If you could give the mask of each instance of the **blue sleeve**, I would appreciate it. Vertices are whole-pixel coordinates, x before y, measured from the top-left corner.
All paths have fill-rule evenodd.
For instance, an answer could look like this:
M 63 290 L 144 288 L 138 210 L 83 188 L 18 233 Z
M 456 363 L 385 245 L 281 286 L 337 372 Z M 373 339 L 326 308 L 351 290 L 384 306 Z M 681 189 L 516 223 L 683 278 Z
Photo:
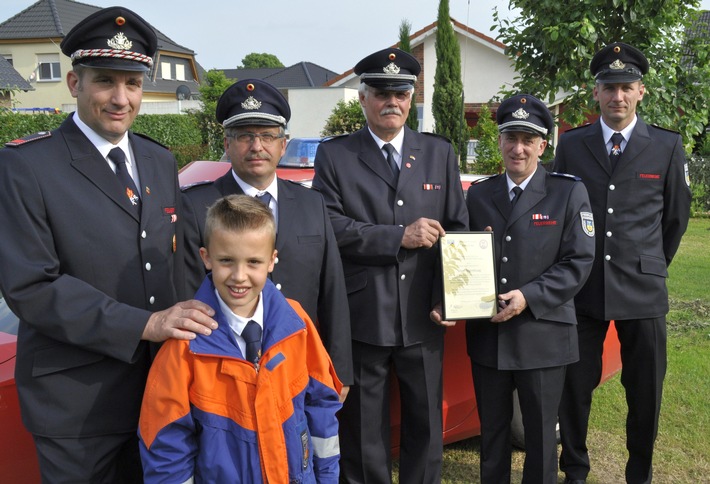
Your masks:
M 306 391 L 305 410 L 307 420 L 313 446 L 313 459 L 314 471 L 317 482 L 337 484 L 339 479 L 339 460 L 340 454 L 338 432 L 338 422 L 336 414 L 341 407 L 338 393 L 332 388 L 311 377 Z

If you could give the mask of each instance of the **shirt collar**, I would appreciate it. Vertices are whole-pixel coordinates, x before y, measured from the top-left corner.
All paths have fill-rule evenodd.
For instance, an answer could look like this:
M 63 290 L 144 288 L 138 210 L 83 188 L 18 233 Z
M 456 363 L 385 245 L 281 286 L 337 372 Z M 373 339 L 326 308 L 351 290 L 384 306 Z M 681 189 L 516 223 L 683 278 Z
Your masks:
M 508 194 L 515 186 L 519 186 L 523 191 L 534 175 L 537 169 L 539 169 L 539 162 L 538 164 L 535 171 L 519 184 L 517 185 L 513 182 L 507 173 L 506 172 L 506 177 L 508 189 Z
M 240 336 L 246 325 L 251 319 L 256 322 L 263 328 L 263 314 L 264 310 L 263 303 L 263 290 L 259 296 L 259 300 L 255 309 L 253 316 L 249 318 L 245 318 L 235 314 L 224 302 L 215 288 L 215 293 L 221 310 L 229 326 L 236 335 Z
M 133 166 L 132 153 L 130 147 L 128 135 L 124 135 L 118 144 L 114 144 L 102 137 L 81 120 L 76 111 L 73 115 L 73 120 L 77 126 L 82 132 L 96 148 L 106 160 L 110 151 L 114 148 L 119 147 L 125 152 L 126 162 L 129 166 Z
M 403 127 L 399 132 L 389 143 L 395 148 L 397 154 L 401 157 L 402 153 L 404 133 Z M 368 126 L 368 129 L 371 135 L 377 144 L 379 149 L 382 150 L 384 146 L 387 142 L 379 138 Z
M 230 170 L 236 182 L 240 187 L 245 194 L 253 197 L 258 195 L 262 195 L 267 192 L 269 193 L 278 205 L 278 182 L 277 184 L 278 177 L 275 175 L 270 185 L 264 190 L 260 190 L 250 185 L 244 181 L 238 176 L 234 170 Z
M 600 118 L 602 133 L 605 144 L 609 144 L 611 141 L 611 137 L 616 131 L 611 128 L 604 122 L 603 118 Z M 622 134 L 625 142 L 628 142 L 638 120 L 638 116 L 635 115 L 631 123 L 622 130 L 618 132 Z

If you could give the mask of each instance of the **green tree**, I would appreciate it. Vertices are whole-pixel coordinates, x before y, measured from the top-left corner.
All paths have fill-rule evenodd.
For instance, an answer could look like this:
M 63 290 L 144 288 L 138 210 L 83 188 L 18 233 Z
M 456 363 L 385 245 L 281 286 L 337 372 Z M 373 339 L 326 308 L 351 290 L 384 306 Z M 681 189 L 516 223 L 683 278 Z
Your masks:
M 250 53 L 243 58 L 241 68 L 248 68 L 252 69 L 257 68 L 281 68 L 285 67 L 275 55 L 266 53 Z
M 432 110 L 435 123 L 435 132 L 450 139 L 460 159 L 461 171 L 466 172 L 466 145 L 468 131 L 463 113 L 463 89 L 461 73 L 460 47 L 452 26 L 449 13 L 449 0 L 440 0 L 438 13 L 435 50 L 437 61 L 435 75 Z
M 697 17 L 699 0 L 650 1 L 596 0 L 578 0 L 572 9 L 568 3 L 555 0 L 510 0 L 509 9 L 519 9 L 519 16 L 512 20 L 502 19 L 495 8 L 494 16 L 499 32 L 498 40 L 503 42 L 519 76 L 509 92 L 530 92 L 550 102 L 565 93 L 565 110 L 560 117 L 573 126 L 583 122 L 585 116 L 597 109 L 592 97 L 593 79 L 588 67 L 593 55 L 603 46 L 615 41 L 622 41 L 633 45 L 643 51 L 651 64 L 650 72 L 643 78 L 647 89 L 639 110 L 646 121 L 681 132 L 687 151 L 691 150 L 694 143 L 693 136 L 704 131 L 709 115 L 707 100 L 710 96 L 710 66 L 710 43 L 706 34 L 687 36 Z
M 339 100 L 333 110 L 326 122 L 326 124 L 321 133 L 323 137 L 355 132 L 365 126 L 366 120 L 358 98 L 354 98 L 349 101 Z
M 408 53 L 412 53 L 410 42 L 411 24 L 407 19 L 403 19 L 400 25 L 399 32 L 399 49 Z M 408 127 L 415 131 L 419 130 L 418 112 L 415 97 L 413 97 L 408 117 L 406 123 Z M 415 95 L 416 97 L 416 90 Z
M 212 69 L 205 74 L 205 79 L 199 89 L 201 96 L 202 109 L 193 113 L 197 118 L 202 136 L 202 141 L 208 148 L 207 158 L 211 160 L 218 160 L 222 155 L 224 150 L 223 143 L 223 129 L 220 123 L 216 122 L 216 109 L 217 103 L 220 97 L 229 86 L 233 84 L 234 79 L 228 79 L 222 70 Z
M 472 137 L 477 140 L 475 152 L 476 159 L 473 165 L 473 172 L 477 174 L 495 174 L 502 173 L 503 169 L 503 162 L 501 153 L 498 144 L 498 131 L 497 124 L 488 105 L 484 104 L 481 108 L 477 125 L 472 130 Z

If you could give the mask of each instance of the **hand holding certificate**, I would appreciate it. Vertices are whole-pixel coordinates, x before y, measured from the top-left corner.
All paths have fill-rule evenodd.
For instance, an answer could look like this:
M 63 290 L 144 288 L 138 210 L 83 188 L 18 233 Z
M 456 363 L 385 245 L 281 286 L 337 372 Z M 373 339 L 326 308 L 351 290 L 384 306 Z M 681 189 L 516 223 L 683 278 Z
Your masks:
M 492 232 L 448 232 L 440 241 L 440 246 L 443 280 L 443 302 L 442 306 L 443 318 L 447 320 L 487 318 L 493 317 L 497 311 L 497 289 L 495 273 L 494 241 Z

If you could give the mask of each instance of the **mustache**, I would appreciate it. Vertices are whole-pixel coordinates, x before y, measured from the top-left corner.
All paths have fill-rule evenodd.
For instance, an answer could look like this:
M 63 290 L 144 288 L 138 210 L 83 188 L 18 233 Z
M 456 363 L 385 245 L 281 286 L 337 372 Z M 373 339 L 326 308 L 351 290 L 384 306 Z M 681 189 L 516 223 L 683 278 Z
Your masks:
M 268 153 L 264 151 L 261 151 L 257 153 L 250 153 L 246 155 L 245 160 L 245 161 L 262 160 L 271 161 L 272 157 Z
M 395 107 L 390 107 L 383 109 L 380 113 L 380 115 L 387 115 L 391 114 L 400 115 L 400 117 L 403 113 L 399 108 Z

